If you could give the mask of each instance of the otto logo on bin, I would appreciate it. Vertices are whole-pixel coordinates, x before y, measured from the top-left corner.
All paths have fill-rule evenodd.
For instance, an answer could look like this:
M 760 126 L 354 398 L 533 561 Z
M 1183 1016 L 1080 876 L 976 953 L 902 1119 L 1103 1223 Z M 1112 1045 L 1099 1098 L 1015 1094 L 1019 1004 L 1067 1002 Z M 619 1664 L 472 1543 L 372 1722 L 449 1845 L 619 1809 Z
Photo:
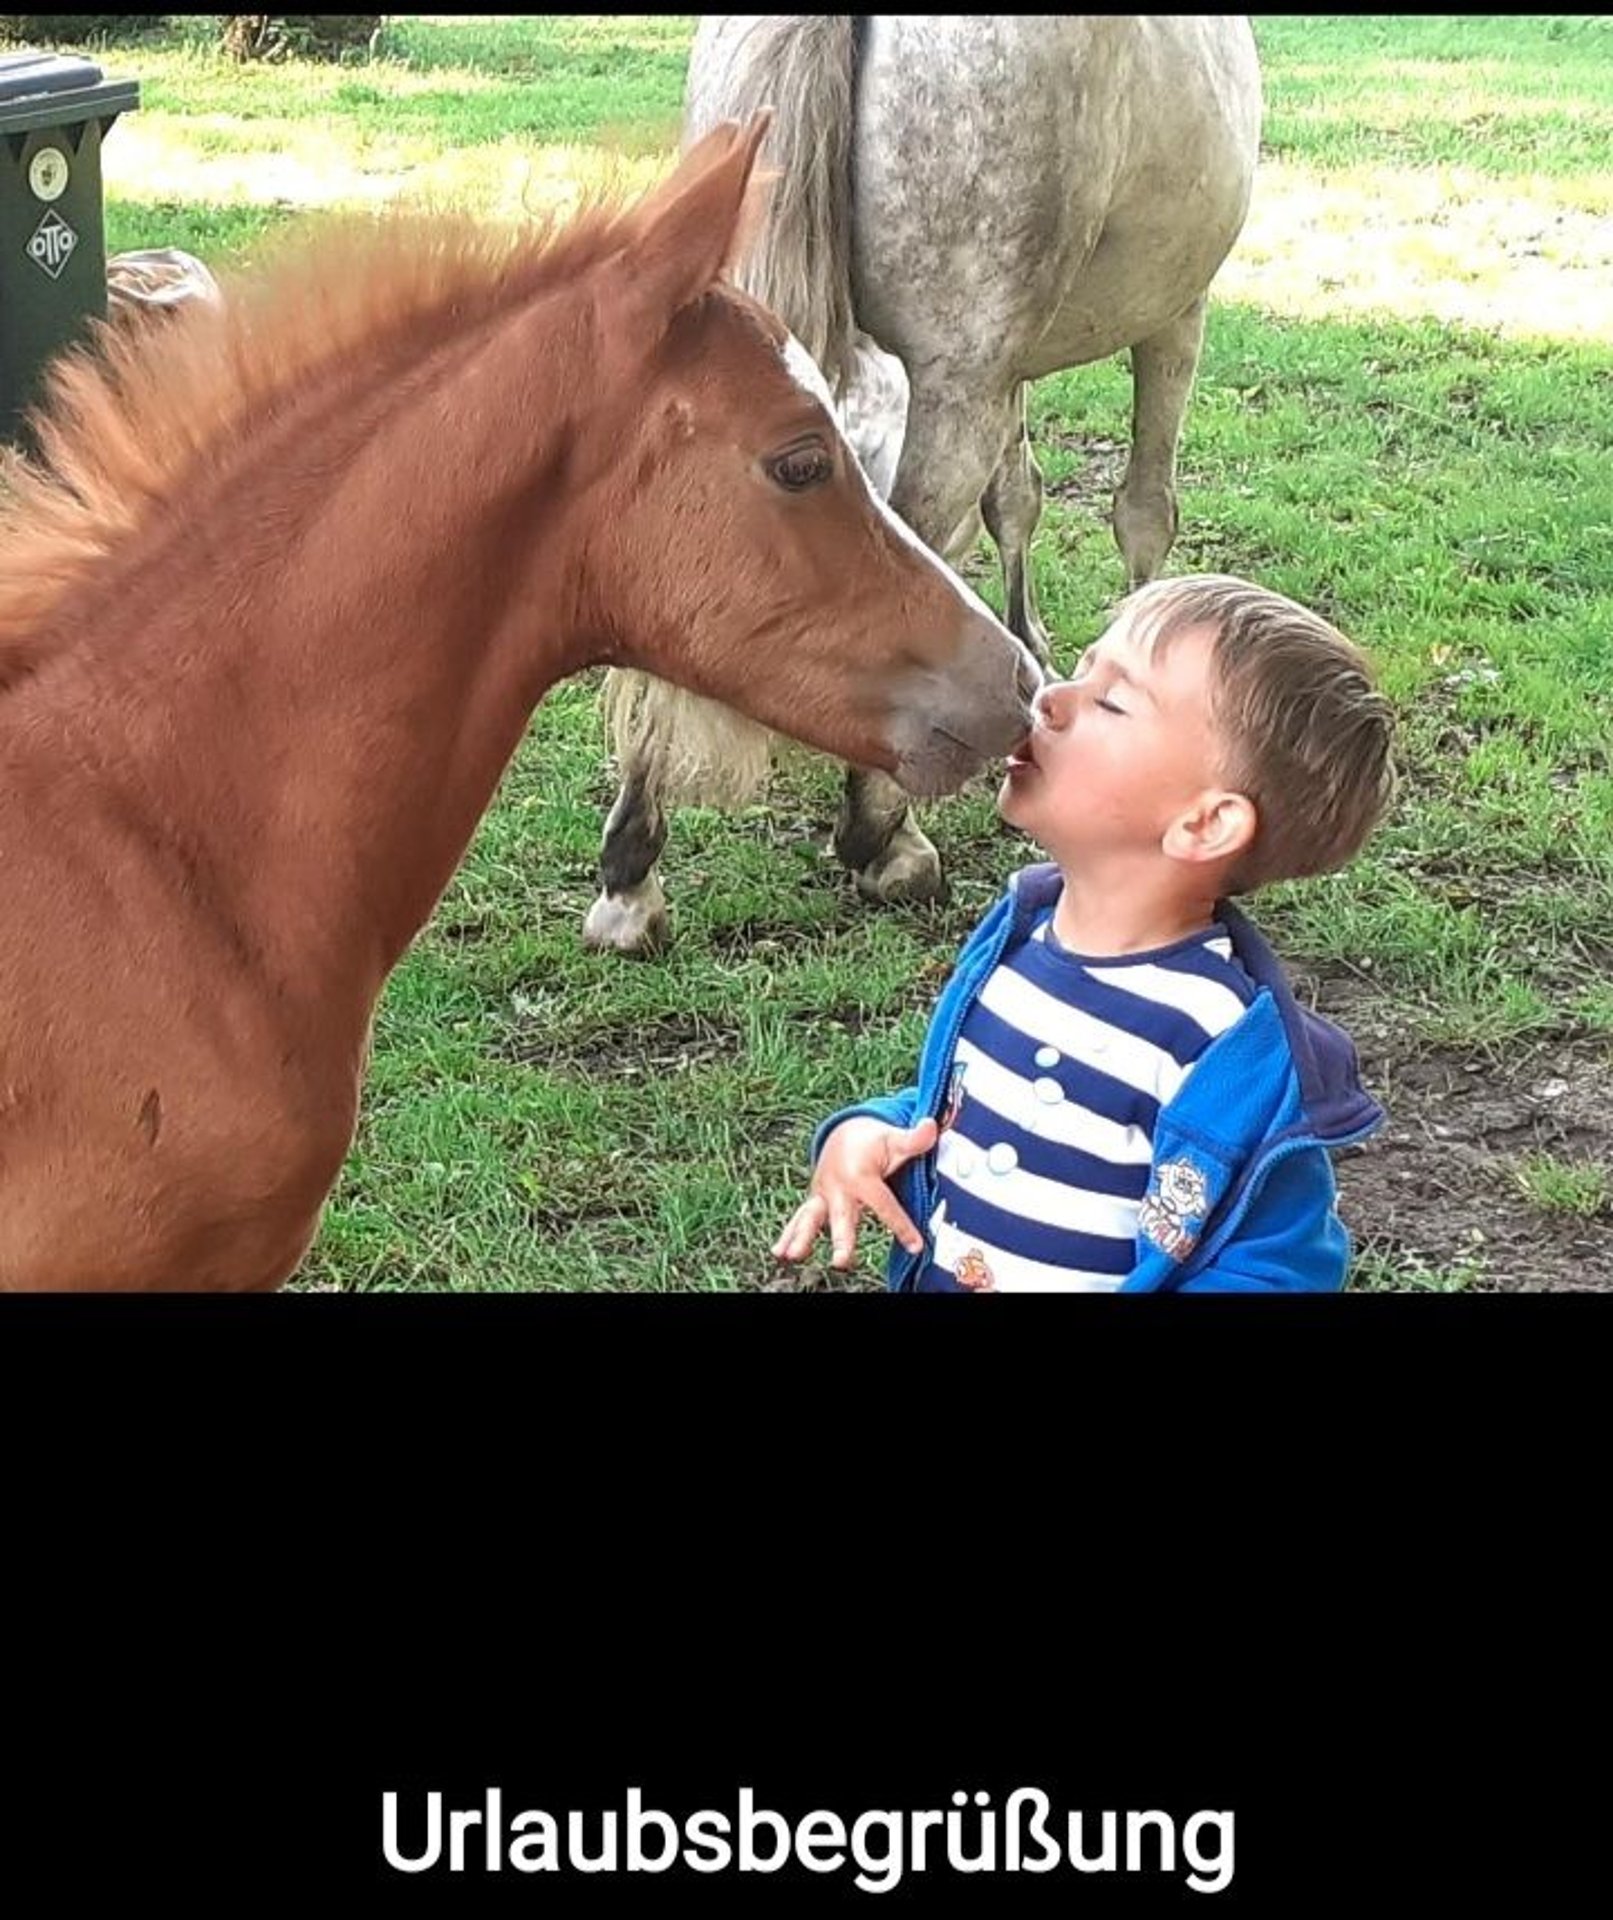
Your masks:
M 57 279 L 78 242 L 77 233 L 53 210 L 49 210 L 40 221 L 27 245 L 28 255 L 53 279 Z

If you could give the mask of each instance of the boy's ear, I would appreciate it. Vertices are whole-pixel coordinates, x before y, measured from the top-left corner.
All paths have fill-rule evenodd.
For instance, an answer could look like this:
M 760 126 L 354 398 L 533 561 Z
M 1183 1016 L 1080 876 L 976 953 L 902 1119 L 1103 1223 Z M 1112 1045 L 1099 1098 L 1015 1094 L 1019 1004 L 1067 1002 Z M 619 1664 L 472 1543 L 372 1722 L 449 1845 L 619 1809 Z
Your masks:
M 763 108 L 743 127 L 735 121 L 721 122 L 688 150 L 673 173 L 642 202 L 629 223 L 627 246 L 610 264 L 610 308 L 640 338 L 646 329 L 658 337 L 675 314 L 704 294 L 724 270 L 742 257 L 765 212 L 766 192 L 776 174 L 757 172 L 756 157 L 773 119 L 772 108 Z
M 1166 829 L 1161 848 L 1168 857 L 1192 863 L 1227 860 L 1242 854 L 1254 841 L 1259 825 L 1257 809 L 1249 796 L 1231 790 L 1205 789 Z

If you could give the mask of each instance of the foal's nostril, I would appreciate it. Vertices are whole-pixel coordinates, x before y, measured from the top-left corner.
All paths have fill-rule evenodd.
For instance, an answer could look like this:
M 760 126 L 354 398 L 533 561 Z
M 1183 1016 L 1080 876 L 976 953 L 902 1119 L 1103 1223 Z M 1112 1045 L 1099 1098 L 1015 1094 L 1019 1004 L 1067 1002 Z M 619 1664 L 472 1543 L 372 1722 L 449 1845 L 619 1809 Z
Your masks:
M 1016 674 L 1016 688 L 1021 697 L 1028 705 L 1044 685 L 1044 676 L 1033 656 L 1022 651 Z

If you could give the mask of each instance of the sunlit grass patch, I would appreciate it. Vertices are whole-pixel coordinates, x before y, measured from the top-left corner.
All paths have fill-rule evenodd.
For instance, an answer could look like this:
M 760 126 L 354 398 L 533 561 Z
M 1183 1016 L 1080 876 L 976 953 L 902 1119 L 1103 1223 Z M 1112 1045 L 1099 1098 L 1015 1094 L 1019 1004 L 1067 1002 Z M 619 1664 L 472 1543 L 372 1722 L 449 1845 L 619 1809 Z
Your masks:
M 1216 283 L 1221 297 L 1256 302 L 1274 312 L 1324 320 L 1378 314 L 1404 319 L 1423 314 L 1441 322 L 1524 337 L 1605 342 L 1613 301 L 1613 173 L 1542 182 L 1494 181 L 1466 166 L 1438 165 L 1403 170 L 1381 163 L 1325 170 L 1268 159 L 1261 165 L 1246 227 Z
M 341 119 L 310 125 L 284 120 L 232 123 L 215 120 L 196 133 L 186 121 L 159 115 L 123 130 L 108 188 L 109 215 L 126 199 L 171 204 L 197 199 L 219 206 L 270 206 L 305 214 L 388 203 L 450 205 L 493 219 L 573 210 L 582 198 L 605 190 L 630 197 L 644 191 L 666 171 L 675 154 L 675 140 L 657 144 L 534 140 L 517 132 L 449 148 L 427 134 L 380 130 L 360 137 Z

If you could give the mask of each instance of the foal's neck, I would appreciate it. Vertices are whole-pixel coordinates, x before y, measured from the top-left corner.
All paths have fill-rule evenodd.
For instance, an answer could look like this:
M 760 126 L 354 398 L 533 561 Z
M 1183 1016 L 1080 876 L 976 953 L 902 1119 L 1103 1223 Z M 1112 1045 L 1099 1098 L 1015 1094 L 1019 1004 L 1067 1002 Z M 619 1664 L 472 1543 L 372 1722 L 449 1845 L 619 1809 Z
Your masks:
M 169 759 L 155 785 L 245 898 L 242 909 L 294 973 L 352 963 L 361 995 L 373 996 L 447 886 L 537 703 L 550 684 L 588 662 L 566 628 L 568 517 L 556 483 L 568 436 L 555 373 L 515 354 L 508 324 L 342 406 L 334 387 L 251 446 L 139 572 L 145 582 L 179 583 L 149 599 L 138 635 L 155 732 Z

